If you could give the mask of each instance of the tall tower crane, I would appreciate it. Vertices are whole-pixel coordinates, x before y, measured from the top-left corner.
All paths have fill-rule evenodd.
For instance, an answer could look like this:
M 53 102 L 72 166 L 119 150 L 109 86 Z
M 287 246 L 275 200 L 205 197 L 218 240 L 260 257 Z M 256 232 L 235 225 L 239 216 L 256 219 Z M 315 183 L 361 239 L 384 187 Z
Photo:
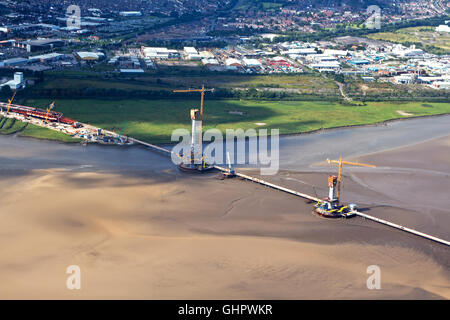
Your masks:
M 191 147 L 190 164 L 183 164 L 183 167 L 179 167 L 188 170 L 202 170 L 206 168 L 203 155 L 202 144 L 202 124 L 203 120 L 204 100 L 205 92 L 213 92 L 215 89 L 206 89 L 204 85 L 202 85 L 201 89 L 174 90 L 172 92 L 181 92 L 185 93 L 190 92 L 201 92 L 201 100 L 200 111 L 197 109 L 191 109 L 190 112 L 192 122 L 191 143 Z
M 6 114 L 8 114 L 12 103 L 15 97 L 16 93 L 16 91 L 14 91 L 12 98 L 8 100 L 7 110 Z
M 322 203 L 317 203 L 315 212 L 327 218 L 348 217 L 352 215 L 352 205 L 350 205 L 350 209 L 346 206 L 340 205 L 341 188 L 342 180 L 342 173 L 344 165 L 349 165 L 365 167 L 370 167 L 375 168 L 375 165 L 359 163 L 347 161 L 342 160 L 342 156 L 340 156 L 339 160 L 334 160 L 326 159 L 329 164 L 338 164 L 338 176 L 332 175 L 328 176 L 328 183 L 329 191 L 328 198 Z

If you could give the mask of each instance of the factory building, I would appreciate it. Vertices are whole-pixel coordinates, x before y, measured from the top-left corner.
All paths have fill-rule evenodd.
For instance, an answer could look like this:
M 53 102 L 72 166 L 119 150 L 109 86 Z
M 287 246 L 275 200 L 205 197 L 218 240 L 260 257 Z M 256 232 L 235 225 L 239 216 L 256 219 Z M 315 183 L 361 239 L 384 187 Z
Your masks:
M 104 54 L 101 52 L 77 52 L 76 51 L 75 56 L 78 60 L 87 61 L 97 61 L 104 57 Z
M 179 52 L 176 50 L 170 50 L 164 47 L 142 47 L 141 50 L 142 54 L 147 58 L 164 60 L 174 58 L 179 58 Z
M 51 53 L 47 54 L 34 56 L 32 56 L 28 58 L 30 62 L 47 62 L 56 61 L 61 59 L 64 58 L 65 55 L 64 54 L 56 53 Z
M 18 57 L 19 58 L 13 58 L 1 61 L 0 62 L 0 67 L 12 67 L 24 65 L 28 63 L 30 61 L 26 58 L 22 58 Z
M 450 32 L 450 26 L 443 24 L 445 25 L 439 25 L 438 28 L 437 26 L 435 30 L 438 32 Z
M 283 51 L 282 54 L 290 56 L 292 58 L 297 58 L 303 56 L 311 55 L 312 54 L 316 54 L 317 52 L 315 48 L 292 48 L 294 49 L 290 49 L 287 51 Z
M 122 69 L 118 70 L 122 73 L 135 74 L 140 74 L 144 73 L 144 70 L 139 68 L 140 69 Z
M 241 68 L 242 66 L 242 61 L 239 60 L 234 58 L 229 58 L 225 60 L 225 64 L 226 66 L 230 66 L 238 68 Z
M 337 61 L 337 58 L 334 56 L 329 55 L 325 54 L 310 54 L 312 55 L 307 55 L 306 58 L 307 61 L 320 63 L 323 62 L 328 62 Z
M 30 40 L 19 42 L 14 43 L 13 46 L 19 48 L 26 49 L 28 53 L 29 52 L 41 51 L 46 50 L 50 50 L 57 47 L 62 47 L 66 44 L 63 40 L 55 39 L 39 39 L 37 40 Z
M 194 47 L 184 47 L 184 55 L 187 60 L 202 60 L 203 57 L 199 53 Z
M 348 61 L 348 63 L 356 66 L 362 65 L 366 65 L 370 63 L 368 60 L 364 59 L 352 59 Z
M 142 16 L 142 13 L 139 11 L 122 11 L 118 14 L 121 16 L 126 17 L 137 17 Z
M 186 55 L 194 54 L 198 54 L 198 51 L 193 47 L 184 47 L 184 51 Z
M 202 64 L 206 66 L 217 66 L 219 65 L 219 61 L 217 59 L 213 58 L 204 58 L 206 59 L 202 59 Z
M 0 47 L 12 47 L 13 45 L 16 41 L 14 40 L 3 40 L 1 41 L 0 42 Z
M 244 65 L 248 67 L 261 67 L 262 65 L 260 61 L 256 59 L 250 59 L 244 58 L 243 61 Z
M 415 74 L 401 74 L 403 75 L 395 76 L 394 79 L 394 83 L 399 84 L 412 84 L 416 82 L 417 78 Z
M 0 85 L 0 89 L 1 88 L 5 86 L 9 86 L 11 90 L 17 90 L 22 89 L 25 87 L 25 83 L 23 73 L 21 72 L 16 72 L 13 79 L 7 82 Z
M 207 59 L 214 59 L 215 57 L 213 53 L 209 51 L 201 51 L 200 54 L 202 58 Z
M 310 64 L 309 67 L 316 69 L 320 71 L 335 71 L 339 69 L 340 67 L 340 66 L 339 62 L 335 61 L 328 61 L 326 62 L 317 63 L 313 64 Z
M 392 53 L 400 57 L 418 57 L 423 56 L 424 53 L 422 49 L 418 49 L 414 46 L 416 45 L 412 45 L 408 48 L 405 48 L 405 47 L 401 45 L 397 45 L 393 47 Z
M 325 49 L 324 52 L 325 55 L 340 57 L 346 57 L 350 54 L 349 53 L 347 50 L 341 50 L 329 49 Z

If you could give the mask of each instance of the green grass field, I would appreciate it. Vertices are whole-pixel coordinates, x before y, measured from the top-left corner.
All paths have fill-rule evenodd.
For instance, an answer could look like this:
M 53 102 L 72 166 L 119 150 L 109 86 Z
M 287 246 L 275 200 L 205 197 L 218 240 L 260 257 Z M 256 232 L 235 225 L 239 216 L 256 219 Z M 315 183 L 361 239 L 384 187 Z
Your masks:
M 6 134 L 4 135 L 13 134 L 19 132 L 21 132 L 25 128 L 27 124 L 17 120 L 9 118 L 2 118 L 0 122 L 0 134 Z
M 406 28 L 400 29 L 394 32 L 384 32 L 376 33 L 368 35 L 369 38 L 388 41 L 398 43 L 421 43 L 426 50 L 438 54 L 448 54 L 450 51 L 450 34 L 443 32 L 440 33 L 435 31 L 435 27 L 427 26 L 420 27 L 416 27 Z
M 260 9 L 264 10 L 277 9 L 283 6 L 282 5 L 281 3 L 280 3 L 268 1 L 264 1 L 258 0 L 257 1 L 253 0 L 243 0 L 240 5 L 235 9 L 240 10 L 248 10 L 252 9 L 253 10 Z
M 268 101 L 206 100 L 204 129 L 217 128 L 221 130 L 241 128 L 245 130 L 251 128 L 279 128 L 281 134 L 300 133 L 325 128 L 353 125 L 369 124 L 397 118 L 405 118 L 398 111 L 417 116 L 450 113 L 450 103 L 394 102 L 369 102 L 362 106 L 352 106 L 342 105 L 336 102 L 282 101 L 278 102 Z M 84 122 L 150 142 L 156 143 L 169 142 L 172 131 L 178 128 L 185 128 L 190 130 L 190 123 L 189 110 L 194 107 L 198 107 L 198 100 L 97 100 L 81 99 L 79 100 L 57 100 L 55 110 L 63 112 L 68 117 Z M 27 100 L 26 105 L 43 105 L 49 101 L 42 100 Z M 240 111 L 244 115 L 230 114 L 230 111 Z
M 32 137 L 42 139 L 60 141 L 68 143 L 73 143 L 80 142 L 80 139 L 76 139 L 71 137 L 71 136 L 64 133 L 37 126 L 32 124 L 28 124 L 24 130 L 19 133 L 20 136 L 28 137 Z

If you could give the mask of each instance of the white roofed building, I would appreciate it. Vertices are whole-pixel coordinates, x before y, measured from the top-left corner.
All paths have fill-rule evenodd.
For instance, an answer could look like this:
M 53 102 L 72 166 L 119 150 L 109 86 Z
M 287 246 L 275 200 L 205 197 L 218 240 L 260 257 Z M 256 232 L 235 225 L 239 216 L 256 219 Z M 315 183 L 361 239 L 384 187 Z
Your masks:
M 203 58 L 210 59 L 215 57 L 213 53 L 209 51 L 201 51 L 200 54 Z
M 317 53 L 316 49 L 314 48 L 293 48 L 282 52 L 283 55 L 295 55 L 304 56 Z
M 347 56 L 349 52 L 346 50 L 327 49 L 326 50 L 325 48 L 324 53 L 325 55 L 332 56 L 341 57 L 345 57 Z
M 219 65 L 219 61 L 217 59 L 211 58 L 204 58 L 206 59 L 202 59 L 202 64 L 206 66 L 210 66 L 215 65 L 213 66 Z
M 197 55 L 199 54 L 197 50 L 193 47 L 184 47 L 184 51 L 186 55 L 190 55 L 193 54 Z
M 440 25 L 434 29 L 438 32 L 450 32 L 450 26 L 446 25 Z
M 328 61 L 330 62 L 325 62 L 317 63 L 309 65 L 311 68 L 324 71 L 332 70 L 336 70 L 340 68 L 340 66 L 339 62 L 335 61 Z
M 64 54 L 56 53 L 48 53 L 50 54 L 45 54 L 41 55 L 31 56 L 28 58 L 30 61 L 31 62 L 38 62 L 36 61 L 45 62 L 58 60 L 64 58 L 65 55 Z
M 400 57 L 416 57 L 423 56 L 424 53 L 422 49 L 415 49 L 417 48 L 413 45 L 410 46 L 410 48 L 407 48 L 402 45 L 398 44 L 396 45 L 395 45 L 392 51 L 392 53 Z
M 256 59 L 250 59 L 244 58 L 243 61 L 244 65 L 248 67 L 261 67 L 261 62 Z
M 139 11 L 123 11 L 119 12 L 119 15 L 125 17 L 133 17 L 142 16 L 142 13 Z
M 308 55 L 306 58 L 307 61 L 322 62 L 328 62 L 337 61 L 337 59 L 335 56 L 324 54 L 311 54 L 313 55 Z
M 75 55 L 77 57 L 81 60 L 86 61 L 96 61 L 104 57 L 104 54 L 101 52 L 76 52 Z
M 164 47 L 142 47 L 141 50 L 142 54 L 147 58 L 154 59 L 164 59 L 175 58 L 179 57 L 179 52 L 176 50 L 172 49 L 168 49 Z
M 194 61 L 202 60 L 204 58 L 199 54 L 190 54 L 186 57 L 188 61 L 189 60 Z
M 9 86 L 11 90 L 17 90 L 21 89 L 25 87 L 25 83 L 24 79 L 23 72 L 16 72 L 15 74 L 14 72 L 14 77 L 12 80 L 8 81 L 7 82 L 0 85 L 0 88 L 5 86 Z
M 225 60 L 225 65 L 227 66 L 242 67 L 242 61 L 234 58 L 229 58 Z

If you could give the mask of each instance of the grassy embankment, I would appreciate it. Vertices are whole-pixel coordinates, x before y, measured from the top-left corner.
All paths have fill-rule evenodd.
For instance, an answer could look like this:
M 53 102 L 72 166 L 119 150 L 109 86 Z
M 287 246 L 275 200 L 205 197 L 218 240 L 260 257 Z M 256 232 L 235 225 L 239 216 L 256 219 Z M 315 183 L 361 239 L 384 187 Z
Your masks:
M 7 135 L 13 134 L 17 134 L 20 136 L 37 138 L 51 140 L 66 142 L 79 142 L 79 139 L 75 139 L 68 135 L 64 133 L 52 130 L 27 123 L 15 119 L 9 118 L 3 118 L 3 116 L 0 120 L 0 134 Z
M 450 113 L 450 103 L 394 102 L 369 102 L 362 106 L 351 106 L 343 105 L 337 102 L 276 101 L 224 100 L 211 100 L 206 102 L 205 117 L 205 129 L 214 127 L 221 130 L 241 128 L 245 130 L 251 128 L 279 128 L 281 134 L 300 133 L 325 128 L 353 125 L 361 125 L 375 123 L 393 119 L 427 115 Z M 169 142 L 172 131 L 178 128 L 190 129 L 189 109 L 198 106 L 198 100 L 117 100 L 81 99 L 79 100 L 56 100 L 57 110 L 63 112 L 66 116 L 107 129 L 119 132 L 123 129 L 122 133 L 143 140 L 156 143 Z M 47 100 L 27 100 L 28 105 L 44 105 Z M 230 111 L 238 111 L 244 114 L 231 114 Z M 400 113 L 411 115 L 406 116 Z

